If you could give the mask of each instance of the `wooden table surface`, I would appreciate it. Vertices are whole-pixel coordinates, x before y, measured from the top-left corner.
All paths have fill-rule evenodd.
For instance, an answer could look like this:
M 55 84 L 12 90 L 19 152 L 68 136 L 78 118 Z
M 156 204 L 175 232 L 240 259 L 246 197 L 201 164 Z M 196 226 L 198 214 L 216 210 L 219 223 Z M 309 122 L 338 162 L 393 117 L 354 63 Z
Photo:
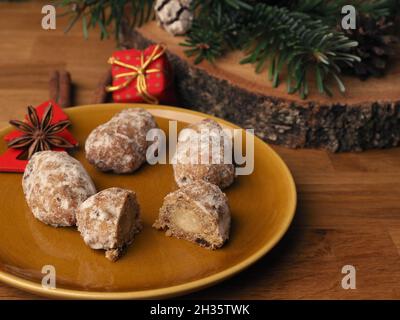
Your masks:
M 284 238 L 273 251 L 251 267 L 235 277 L 211 288 L 190 295 L 185 298 L 264 299 L 385 299 L 400 299 L 400 149 L 370 151 L 356 154 L 331 154 L 325 151 L 309 150 L 291 150 L 280 147 L 274 147 L 288 165 L 294 176 L 298 190 L 298 208 L 294 222 Z M 16 3 L 0 3 L 0 37 L 0 127 L 4 126 L 10 118 L 19 118 L 24 114 L 26 105 L 40 103 L 48 98 L 48 75 L 51 70 L 62 68 L 69 70 L 77 87 L 76 105 L 87 104 L 91 101 L 93 89 L 106 67 L 105 61 L 115 47 L 113 40 L 99 41 L 96 32 L 86 42 L 82 37 L 80 24 L 67 35 L 62 34 L 65 20 L 58 18 L 56 31 L 45 31 L 40 28 L 42 0 Z M 343 290 L 341 284 L 343 275 L 341 271 L 344 265 L 353 265 L 356 269 L 356 290 Z M 37 297 L 0 283 L 0 299 L 24 299 Z

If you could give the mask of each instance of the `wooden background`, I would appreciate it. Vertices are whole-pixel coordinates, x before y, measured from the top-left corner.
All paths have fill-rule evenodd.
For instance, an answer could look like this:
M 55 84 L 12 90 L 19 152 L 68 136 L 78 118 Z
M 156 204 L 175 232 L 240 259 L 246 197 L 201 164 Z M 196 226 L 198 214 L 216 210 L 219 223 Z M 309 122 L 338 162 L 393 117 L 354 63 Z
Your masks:
M 277 247 L 257 263 L 237 276 L 216 286 L 185 297 L 187 298 L 260 299 L 400 299 L 400 149 L 370 151 L 357 154 L 331 154 L 325 151 L 309 150 L 291 150 L 280 147 L 274 147 L 292 170 L 298 189 L 298 209 L 292 227 Z M 64 19 L 57 19 L 57 31 L 45 31 L 40 28 L 42 0 L 16 3 L 0 3 L 0 122 L 0 127 L 5 126 L 9 119 L 22 117 L 28 104 L 37 104 L 48 98 L 48 74 L 53 69 L 65 68 L 71 72 L 73 80 L 77 87 L 76 105 L 89 103 L 95 86 L 106 67 L 106 60 L 116 45 L 112 40 L 99 41 L 96 33 L 92 33 L 89 40 L 85 41 L 82 37 L 80 24 L 67 35 L 63 35 Z M 357 290 L 344 290 L 341 286 L 341 269 L 346 264 L 355 265 L 357 272 Z M 0 299 L 23 299 L 36 297 L 0 283 Z

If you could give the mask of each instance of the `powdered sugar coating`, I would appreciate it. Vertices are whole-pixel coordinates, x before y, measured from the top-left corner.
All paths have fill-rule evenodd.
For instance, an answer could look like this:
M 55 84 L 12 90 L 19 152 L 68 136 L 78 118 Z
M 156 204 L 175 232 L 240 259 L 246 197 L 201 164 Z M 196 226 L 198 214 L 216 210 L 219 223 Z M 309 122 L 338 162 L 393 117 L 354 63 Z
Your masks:
M 90 177 L 79 161 L 70 156 L 66 152 L 42 151 L 34 154 L 28 163 L 23 176 L 22 184 L 25 197 L 28 205 L 36 218 L 45 223 L 54 226 L 73 226 L 76 222 L 76 210 L 80 204 L 92 195 L 96 193 L 96 189 Z
M 200 135 L 202 143 L 198 144 L 194 141 L 189 139 L 185 141 L 181 138 L 185 133 L 183 130 L 180 134 L 180 141 L 178 143 L 176 152 L 173 158 L 174 179 L 180 188 L 197 180 L 203 180 L 217 185 L 221 188 L 225 188 L 233 183 L 235 176 L 235 169 L 233 163 L 224 163 L 224 153 L 225 147 L 223 143 L 225 137 L 226 139 L 228 150 L 232 150 L 232 139 L 224 133 L 221 126 L 216 122 L 210 119 L 203 120 L 188 127 L 200 134 L 203 130 L 210 131 L 210 136 L 205 139 Z M 211 147 L 211 140 L 214 135 L 219 136 L 221 143 L 218 149 Z M 201 163 L 202 154 L 207 150 L 209 157 L 209 164 Z M 218 159 L 214 163 L 211 159 Z M 192 151 L 197 149 L 197 153 Z
M 167 234 L 183 239 L 198 243 L 201 246 L 211 249 L 215 249 L 221 247 L 229 237 L 231 218 L 228 202 L 226 195 L 222 192 L 218 186 L 201 180 L 197 180 L 167 195 L 164 199 L 163 205 L 160 210 L 159 217 L 153 225 L 156 229 L 167 230 Z M 189 233 L 185 233 L 175 227 L 172 222 L 173 220 L 171 216 L 176 207 L 183 203 L 187 203 L 193 212 L 193 206 L 200 215 L 200 221 L 208 221 L 208 224 L 203 225 L 201 232 Z
M 77 212 L 77 226 L 86 244 L 93 249 L 102 249 L 106 250 L 121 249 L 129 244 L 133 241 L 135 234 L 141 230 L 140 209 L 135 192 L 119 188 L 110 188 L 93 195 L 81 204 Z
M 149 130 L 158 127 L 152 115 L 147 111 L 141 108 L 131 108 L 123 110 L 117 114 L 110 120 L 94 129 L 87 138 L 85 145 L 85 151 L 87 160 L 101 171 L 112 171 L 116 173 L 129 173 L 134 171 L 140 167 L 146 160 L 146 151 L 149 143 L 146 139 L 146 135 Z

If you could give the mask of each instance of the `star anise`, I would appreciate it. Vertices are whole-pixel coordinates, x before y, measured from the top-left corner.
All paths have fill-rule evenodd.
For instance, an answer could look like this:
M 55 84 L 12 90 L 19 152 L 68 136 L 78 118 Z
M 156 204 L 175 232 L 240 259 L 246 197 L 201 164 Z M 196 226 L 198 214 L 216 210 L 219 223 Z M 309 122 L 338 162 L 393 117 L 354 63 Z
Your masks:
M 72 144 L 62 137 L 56 134 L 61 132 L 71 124 L 70 120 L 66 120 L 51 124 L 53 117 L 53 107 L 51 103 L 44 113 L 41 121 L 40 121 L 35 108 L 28 106 L 28 117 L 29 121 L 25 122 L 16 120 L 12 120 L 8 122 L 18 130 L 25 134 L 8 142 L 8 147 L 13 148 L 21 148 L 27 150 L 27 159 L 30 159 L 34 153 L 40 151 L 51 150 L 51 147 L 62 148 L 70 148 L 74 147 Z

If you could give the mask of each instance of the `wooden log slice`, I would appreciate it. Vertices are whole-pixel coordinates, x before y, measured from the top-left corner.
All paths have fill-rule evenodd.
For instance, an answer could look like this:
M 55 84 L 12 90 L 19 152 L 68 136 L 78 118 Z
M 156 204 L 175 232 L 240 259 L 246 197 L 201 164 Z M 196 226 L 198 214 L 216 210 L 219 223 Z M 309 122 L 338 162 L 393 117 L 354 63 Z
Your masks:
M 335 88 L 333 98 L 317 93 L 312 83 L 309 97 L 304 101 L 296 94 L 288 95 L 284 82 L 277 88 L 273 88 L 267 78 L 267 71 L 256 74 L 252 65 L 242 65 L 238 63 L 243 56 L 242 52 L 232 52 L 221 58 L 213 65 L 206 61 L 194 66 L 193 60 L 187 57 L 179 43 L 183 41 L 183 37 L 173 37 L 157 26 L 156 22 L 149 22 L 140 28 L 133 30 L 124 27 L 122 34 L 124 46 L 142 49 L 153 43 L 165 43 L 168 48 L 168 55 L 175 72 L 177 91 L 180 101 L 180 105 L 224 118 L 245 128 L 253 128 L 258 136 L 268 142 L 294 148 L 324 148 L 333 152 L 344 151 L 359 151 L 372 148 L 384 148 L 398 146 L 400 139 L 400 63 L 395 63 L 388 74 L 383 78 L 372 78 L 364 82 L 353 77 L 344 77 L 347 92 L 344 97 Z

